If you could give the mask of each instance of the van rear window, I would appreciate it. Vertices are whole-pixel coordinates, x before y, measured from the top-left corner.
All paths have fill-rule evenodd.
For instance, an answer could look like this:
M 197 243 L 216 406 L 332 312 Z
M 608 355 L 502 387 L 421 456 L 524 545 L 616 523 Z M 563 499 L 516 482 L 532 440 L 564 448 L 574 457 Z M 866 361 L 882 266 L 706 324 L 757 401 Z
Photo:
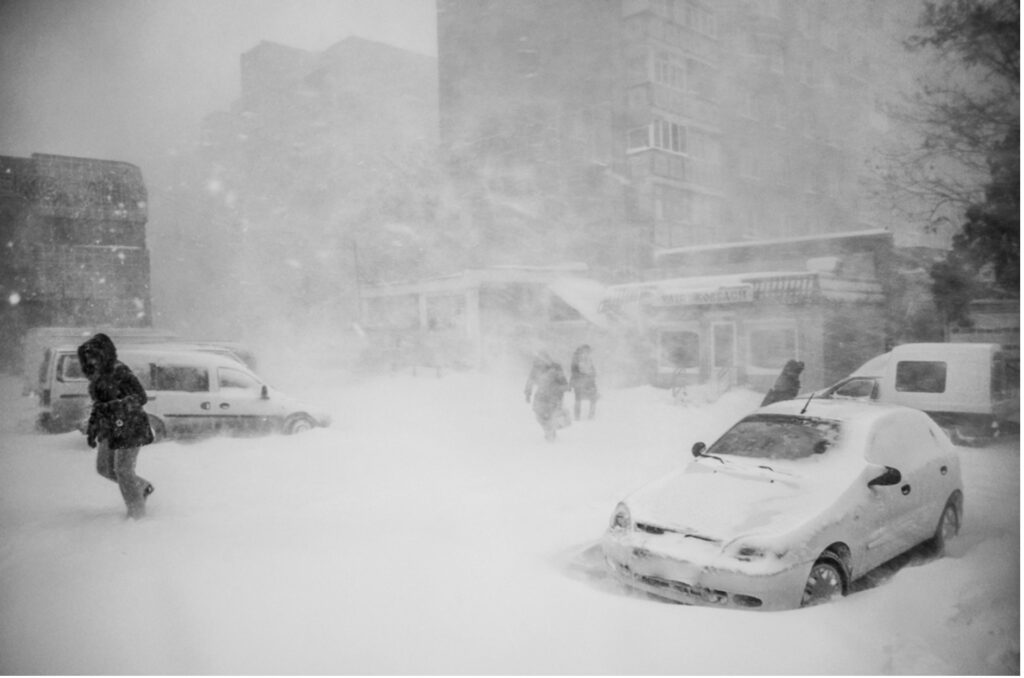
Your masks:
M 85 380 L 86 378 L 81 368 L 77 355 L 67 354 L 60 356 L 57 371 L 61 381 L 81 380 Z
M 177 366 L 153 365 L 151 375 L 154 390 L 163 391 L 204 392 L 209 390 L 209 379 L 208 372 L 204 369 L 187 366 Z
M 940 361 L 899 361 L 896 368 L 895 390 L 901 392 L 942 393 L 946 390 L 947 363 Z

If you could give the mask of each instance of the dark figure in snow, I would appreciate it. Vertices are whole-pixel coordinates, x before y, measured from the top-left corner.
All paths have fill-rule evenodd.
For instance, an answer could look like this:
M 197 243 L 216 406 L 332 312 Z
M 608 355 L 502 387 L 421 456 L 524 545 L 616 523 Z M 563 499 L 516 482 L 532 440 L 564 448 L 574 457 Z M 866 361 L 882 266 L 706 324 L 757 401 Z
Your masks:
M 584 400 L 589 401 L 588 419 L 593 419 L 595 415 L 596 405 L 598 394 L 596 382 L 596 371 L 591 356 L 591 346 L 584 344 L 577 348 L 572 356 L 570 383 L 575 395 L 574 408 L 574 419 L 579 421 L 581 413 L 581 404 Z
M 101 333 L 94 336 L 77 348 L 78 355 L 83 372 L 89 380 L 89 392 L 93 405 L 86 432 L 89 446 L 97 448 L 97 472 L 104 477 L 117 482 L 126 505 L 128 518 L 138 519 L 144 516 L 146 499 L 155 489 L 149 482 L 136 475 L 135 468 L 140 446 L 153 442 L 153 433 L 143 407 L 148 399 L 143 387 L 129 368 L 118 360 L 115 344 L 107 335 Z
M 544 431 L 546 440 L 554 441 L 558 429 L 568 425 L 568 416 L 563 407 L 563 396 L 570 389 L 562 367 L 546 353 L 542 351 L 536 356 L 524 389 L 526 402 L 531 403 L 537 419 Z
M 766 395 L 761 404 L 762 407 L 775 402 L 794 399 L 800 391 L 800 381 L 799 377 L 804 368 L 804 363 L 796 360 L 788 360 L 773 386 Z

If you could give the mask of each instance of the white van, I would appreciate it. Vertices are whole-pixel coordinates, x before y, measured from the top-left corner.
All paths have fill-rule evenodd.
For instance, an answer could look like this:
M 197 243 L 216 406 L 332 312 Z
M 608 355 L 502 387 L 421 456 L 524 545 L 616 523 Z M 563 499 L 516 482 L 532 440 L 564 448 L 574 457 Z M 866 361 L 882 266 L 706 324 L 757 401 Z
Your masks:
M 1019 427 L 1019 357 L 1008 353 L 998 344 L 966 343 L 911 343 L 901 345 L 867 362 L 848 377 L 817 393 L 816 397 L 860 399 L 903 405 L 925 411 L 939 423 L 964 438 L 989 436 L 994 429 Z
M 330 426 L 330 416 L 318 408 L 312 407 L 269 387 L 236 356 L 212 349 L 185 349 L 169 346 L 128 346 L 118 350 L 118 359 L 131 369 L 145 389 L 149 400 L 145 407 L 157 438 L 190 436 L 220 433 L 258 434 L 275 432 L 296 433 L 318 426 Z M 41 398 L 40 428 L 53 432 L 83 429 L 91 408 L 87 379 L 82 373 L 75 346 L 54 348 Z

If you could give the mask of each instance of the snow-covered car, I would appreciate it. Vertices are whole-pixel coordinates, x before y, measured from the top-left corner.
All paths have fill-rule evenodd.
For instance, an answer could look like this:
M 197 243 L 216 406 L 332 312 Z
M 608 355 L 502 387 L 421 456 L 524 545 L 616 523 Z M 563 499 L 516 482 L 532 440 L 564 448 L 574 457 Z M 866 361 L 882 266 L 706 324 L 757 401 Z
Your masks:
M 791 609 L 814 604 L 845 594 L 854 580 L 911 548 L 931 540 L 939 551 L 959 532 L 964 501 L 960 465 L 954 446 L 940 427 L 921 410 L 856 401 L 816 400 L 778 402 L 743 417 L 708 448 L 702 442 L 693 445 L 693 460 L 680 470 L 631 494 L 615 508 L 601 547 L 612 573 L 630 586 L 676 602 L 761 610 Z

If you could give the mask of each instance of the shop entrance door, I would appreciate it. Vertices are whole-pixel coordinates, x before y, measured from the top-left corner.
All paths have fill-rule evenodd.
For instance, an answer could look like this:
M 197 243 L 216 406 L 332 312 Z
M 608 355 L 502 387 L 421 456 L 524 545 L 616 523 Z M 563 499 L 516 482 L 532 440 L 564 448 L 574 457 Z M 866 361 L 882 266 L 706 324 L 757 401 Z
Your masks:
M 716 394 L 720 395 L 733 386 L 736 378 L 736 328 L 734 322 L 717 322 L 711 324 L 712 336 L 712 370 L 710 382 Z

